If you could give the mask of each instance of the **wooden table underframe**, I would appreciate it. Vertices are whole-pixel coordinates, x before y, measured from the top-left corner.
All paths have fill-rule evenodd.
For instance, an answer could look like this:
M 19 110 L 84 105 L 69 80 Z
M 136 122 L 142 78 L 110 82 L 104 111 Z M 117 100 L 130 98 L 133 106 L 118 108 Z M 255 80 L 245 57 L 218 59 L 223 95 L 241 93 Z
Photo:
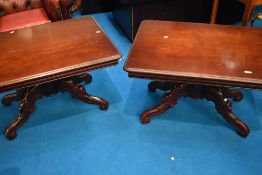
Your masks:
M 226 87 L 220 87 L 212 86 L 197 84 L 190 84 L 178 83 L 166 81 L 153 81 L 148 84 L 149 91 L 154 91 L 158 89 L 169 92 L 164 93 L 160 104 L 145 111 L 141 115 L 140 119 L 141 123 L 146 124 L 150 122 L 151 117 L 162 114 L 172 107 L 176 106 L 178 100 L 183 97 L 189 97 L 193 99 L 205 99 L 209 101 L 212 101 L 215 105 L 216 110 L 220 113 L 225 120 L 235 128 L 240 136 L 245 137 L 249 135 L 250 131 L 247 125 L 232 112 L 232 102 L 228 99 L 232 99 L 237 102 L 241 101 L 244 95 L 240 91 L 236 90 L 232 90 Z
M 42 84 L 32 86 L 16 90 L 17 92 L 5 95 L 2 99 L 2 104 L 6 106 L 10 106 L 12 101 L 20 101 L 19 109 L 19 113 L 15 119 L 10 123 L 5 132 L 7 139 L 12 140 L 17 136 L 16 131 L 19 127 L 23 125 L 34 111 L 36 107 L 35 105 L 36 101 L 44 97 L 52 96 L 60 92 L 67 92 L 71 94 L 73 98 L 78 99 L 86 103 L 98 105 L 101 110 L 106 110 L 108 107 L 108 103 L 105 99 L 91 95 L 87 93 L 85 87 L 81 84 L 84 82 L 89 84 L 92 80 L 92 76 L 89 74 L 83 74 L 79 75 L 75 75 L 75 76 L 50 82 Z
M 141 124 L 145 124 L 149 123 L 152 117 L 157 116 L 164 113 L 169 109 L 176 106 L 179 99 L 184 97 L 188 97 L 196 100 L 199 99 L 205 99 L 214 103 L 216 109 L 226 121 L 236 129 L 238 134 L 243 137 L 247 137 L 250 132 L 249 127 L 240 119 L 233 113 L 232 108 L 232 103 L 230 99 L 234 100 L 235 102 L 239 102 L 243 99 L 243 95 L 240 90 L 232 89 L 230 87 L 234 87 L 234 83 L 228 83 L 230 84 L 223 83 L 223 86 L 217 86 L 211 85 L 209 80 L 205 82 L 205 80 L 193 79 L 186 80 L 186 77 L 178 78 L 180 77 L 174 78 L 173 77 L 139 73 L 129 72 L 128 75 L 131 78 L 137 78 L 156 79 L 158 80 L 151 81 L 148 85 L 148 89 L 153 92 L 157 89 L 164 91 L 166 91 L 163 95 L 160 104 L 144 111 L 140 117 Z M 261 89 L 261 86 L 254 85 L 250 85 L 249 88 L 256 88 Z M 219 84 L 218 82 L 215 84 Z

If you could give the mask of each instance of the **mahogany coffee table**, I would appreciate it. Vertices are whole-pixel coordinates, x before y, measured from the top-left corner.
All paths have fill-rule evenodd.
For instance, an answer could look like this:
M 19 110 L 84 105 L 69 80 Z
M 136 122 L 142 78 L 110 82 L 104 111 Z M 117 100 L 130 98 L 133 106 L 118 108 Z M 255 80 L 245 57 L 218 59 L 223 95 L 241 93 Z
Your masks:
M 83 17 L 85 18 L 67 20 L 59 22 L 50 23 L 9 32 L 0 33 L 1 42 L 0 47 L 0 93 L 7 91 L 16 90 L 16 93 L 7 95 L 1 100 L 4 105 L 10 105 L 12 101 L 20 101 L 19 113 L 15 120 L 6 128 L 6 137 L 10 140 L 16 138 L 16 131 L 29 117 L 35 108 L 35 102 L 44 96 L 50 96 L 60 92 L 68 91 L 73 97 L 81 100 L 87 103 L 95 104 L 99 106 L 102 111 L 108 108 L 108 102 L 101 98 L 93 96 L 87 93 L 83 85 L 80 84 L 84 81 L 89 83 L 92 77 L 86 72 L 111 66 L 116 65 L 121 55 L 92 17 Z
M 143 112 L 141 116 L 141 122 L 145 124 L 149 122 L 151 117 L 161 114 L 177 104 L 178 99 L 182 97 L 190 97 L 194 99 L 206 99 L 214 102 L 216 109 L 224 118 L 229 123 L 235 127 L 238 132 L 243 138 L 249 135 L 249 129 L 247 125 L 233 114 L 230 100 L 227 98 L 231 98 L 235 101 L 240 101 L 243 96 L 241 92 L 237 90 L 231 90 L 230 87 L 234 87 L 254 89 L 262 89 L 262 63 L 261 59 L 262 43 L 262 29 L 232 26 L 212 25 L 206 24 L 157 21 L 144 21 L 141 25 L 135 39 L 124 68 L 128 73 L 129 77 L 151 79 L 156 80 L 149 83 L 149 90 L 154 91 L 158 89 L 169 92 L 164 93 L 161 103 L 157 106 Z

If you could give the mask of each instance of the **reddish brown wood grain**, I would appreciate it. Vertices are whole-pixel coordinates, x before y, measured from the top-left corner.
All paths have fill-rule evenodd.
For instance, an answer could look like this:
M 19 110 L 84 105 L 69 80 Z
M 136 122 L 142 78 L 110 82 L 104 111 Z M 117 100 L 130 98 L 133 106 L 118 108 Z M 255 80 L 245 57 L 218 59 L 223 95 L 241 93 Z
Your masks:
M 106 35 L 92 17 L 85 17 L 78 19 L 74 19 L 51 23 L 22 29 L 11 32 L 0 33 L 1 44 L 0 45 L 0 92 L 12 90 L 47 82 L 52 81 L 88 71 L 113 65 L 117 64 L 118 60 L 122 56 L 110 41 Z
M 262 28 L 251 28 L 235 26 L 212 25 L 208 24 L 171 22 L 159 21 L 152 21 L 148 20 L 143 22 L 139 30 L 134 42 L 124 69 L 128 72 L 130 77 L 146 78 L 187 83 L 191 83 L 218 86 L 228 86 L 248 88 L 253 88 L 262 89 L 262 58 L 261 54 L 262 48 Z

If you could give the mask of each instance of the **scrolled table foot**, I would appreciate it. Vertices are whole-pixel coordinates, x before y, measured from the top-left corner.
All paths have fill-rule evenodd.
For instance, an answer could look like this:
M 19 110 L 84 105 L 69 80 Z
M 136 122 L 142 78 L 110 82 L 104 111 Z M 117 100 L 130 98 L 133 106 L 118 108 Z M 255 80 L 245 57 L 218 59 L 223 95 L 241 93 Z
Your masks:
M 232 98 L 234 101 L 238 102 L 242 100 L 243 99 L 243 95 L 241 91 L 237 90 L 232 90 L 228 88 L 224 88 L 223 87 L 222 92 L 224 96 L 224 97 L 228 98 Z
M 216 110 L 222 115 L 224 119 L 236 129 L 238 134 L 242 137 L 246 137 L 249 135 L 250 131 L 247 125 L 240 119 L 233 114 L 232 109 L 232 103 L 227 99 L 224 97 L 239 98 L 240 98 L 242 94 L 241 92 L 237 91 L 228 91 L 221 93 L 214 88 L 210 87 L 211 88 L 208 88 L 206 92 L 208 92 L 206 98 L 214 102 Z
M 154 116 L 159 115 L 167 111 L 172 105 L 169 103 L 161 103 L 161 104 L 157 106 L 145 111 L 141 114 L 140 121 L 142 124 L 146 124 L 150 122 L 150 119 Z
M 224 118 L 227 122 L 236 128 L 237 132 L 240 136 L 244 138 L 248 136 L 250 132 L 250 131 L 247 125 L 241 120 L 232 113 L 231 110 L 224 111 L 220 109 L 218 109 L 218 111 Z
M 25 97 L 21 100 L 19 110 L 19 114 L 7 128 L 5 133 L 7 138 L 7 139 L 11 140 L 15 138 L 17 134 L 16 135 L 16 130 L 27 121 L 31 114 L 35 109 L 35 103 L 36 101 L 44 96 L 44 91 L 43 87 L 39 86 L 35 86 L 33 87 L 27 88 Z
M 95 104 L 99 106 L 99 109 L 103 110 L 107 110 L 109 105 L 107 101 L 104 99 L 99 97 L 88 95 L 90 94 L 85 94 L 81 100 L 87 103 L 91 104 Z
M 99 109 L 103 110 L 107 110 L 109 105 L 107 101 L 105 99 L 104 102 L 100 102 Z
M 19 127 L 25 123 L 31 114 L 35 109 L 35 107 L 34 102 L 29 102 L 25 100 L 23 100 L 20 105 L 20 112 L 18 116 L 15 119 L 7 128 L 5 134 L 6 132 L 6 137 L 10 140 L 14 139 L 17 136 L 16 131 Z
M 238 119 L 240 121 L 236 121 L 236 123 L 238 123 L 237 131 L 240 136 L 244 138 L 245 138 L 249 135 L 250 131 L 250 129 L 248 127 L 242 120 Z
M 10 128 L 6 129 L 6 130 L 5 134 L 7 139 L 11 141 L 12 140 L 16 138 L 17 134 L 16 135 L 16 130 L 11 129 L 13 128 L 8 129 Z
M 8 94 L 3 97 L 1 103 L 2 101 L 2 104 L 6 106 L 10 106 L 13 101 L 19 101 L 23 99 L 25 95 L 26 90 L 24 89 L 20 89 L 22 90 L 18 90 L 14 93 Z
M 11 99 L 14 95 L 16 94 L 9 94 L 5 96 L 4 96 L 1 101 L 3 105 L 8 106 L 10 106 L 12 101 Z M 11 98 L 10 98 L 10 97 L 11 97 Z
M 150 118 L 151 118 L 150 114 L 150 110 L 149 112 L 145 111 L 141 114 L 140 118 L 140 122 L 143 124 L 151 123 L 150 122 Z

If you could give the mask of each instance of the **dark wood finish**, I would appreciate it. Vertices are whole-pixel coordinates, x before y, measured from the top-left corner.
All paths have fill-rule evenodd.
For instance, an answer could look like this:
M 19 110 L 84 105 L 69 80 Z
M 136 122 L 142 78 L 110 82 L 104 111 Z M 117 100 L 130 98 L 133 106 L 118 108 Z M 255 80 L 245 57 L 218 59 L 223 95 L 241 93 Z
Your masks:
M 157 79 L 167 81 L 177 81 L 187 83 L 192 83 L 217 86 L 226 86 L 262 89 L 262 73 L 261 69 L 262 65 L 261 59 L 262 37 L 262 30 L 258 28 L 250 28 L 235 26 L 214 25 L 195 23 L 165 22 L 163 21 L 144 21 L 137 35 L 125 66 L 125 70 L 128 71 L 130 77 Z
M 15 119 L 6 129 L 6 137 L 11 140 L 16 137 L 16 131 L 29 117 L 35 108 L 35 102 L 45 96 L 50 96 L 60 92 L 67 92 L 71 93 L 73 97 L 81 100 L 87 103 L 98 105 L 102 111 L 108 108 L 108 102 L 101 98 L 93 96 L 87 93 L 84 87 L 81 83 L 84 82 L 89 83 L 92 79 L 91 75 L 85 73 L 89 71 L 115 65 L 116 65 L 121 55 L 114 46 L 99 26 L 92 17 L 84 17 L 86 18 L 76 19 L 59 22 L 17 30 L 13 33 L 0 33 L 0 38 L 5 44 L 0 46 L 0 65 L 1 69 L 0 74 L 0 92 L 12 90 L 17 90 L 16 93 L 6 95 L 2 100 L 3 105 L 10 105 L 12 101 L 20 101 L 19 115 Z
M 143 112 L 141 116 L 141 123 L 145 124 L 150 122 L 150 118 L 156 115 L 159 115 L 165 112 L 170 108 L 176 106 L 178 99 L 182 97 L 189 97 L 195 99 L 206 99 L 210 101 L 214 102 L 216 110 L 222 115 L 225 120 L 236 128 L 239 135 L 243 137 L 247 137 L 250 131 L 247 125 L 241 120 L 232 113 L 232 108 L 231 101 L 226 98 L 232 98 L 236 101 L 240 101 L 243 96 L 241 92 L 235 90 L 231 90 L 227 88 L 223 88 L 208 86 L 201 85 L 179 84 L 170 86 L 174 82 L 164 82 L 154 81 L 149 84 L 149 89 L 152 90 L 158 89 L 165 90 L 170 90 L 170 92 L 164 94 L 161 103 L 157 106 Z
M 8 91 L 22 88 L 28 86 L 36 85 L 47 82 L 63 78 L 69 77 L 76 74 L 80 74 L 84 72 L 109 66 L 116 65 L 121 55 L 116 49 L 102 30 L 92 17 L 82 17 L 84 18 L 66 20 L 64 21 L 51 23 L 46 25 L 41 25 L 14 31 L 14 33 L 5 32 L 0 34 L 1 42 L 6 44 L 0 44 L 0 65 L 1 69 L 0 74 L 0 92 Z
M 108 107 L 108 102 L 104 99 L 97 97 L 91 95 L 87 93 L 83 85 L 79 85 L 84 81 L 77 76 L 76 77 L 65 79 L 59 80 L 49 83 L 34 86 L 20 90 L 18 90 L 16 94 L 8 95 L 4 97 L 2 101 L 4 105 L 10 105 L 12 101 L 16 101 L 21 100 L 19 110 L 19 114 L 11 124 L 7 127 L 6 131 L 6 135 L 9 140 L 15 139 L 16 135 L 16 130 L 28 119 L 31 114 L 35 109 L 35 102 L 45 96 L 52 96 L 60 92 L 67 92 L 71 93 L 74 98 L 82 100 L 82 101 L 90 104 L 94 104 L 98 105 L 101 110 L 106 110 Z M 22 94 L 21 91 L 26 92 Z M 23 97 L 19 96 L 23 94 Z M 14 98 L 15 96 L 20 98 Z
M 182 97 L 190 97 L 196 99 L 205 99 L 213 101 L 217 110 L 224 118 L 228 122 L 236 128 L 238 132 L 242 137 L 246 137 L 249 133 L 249 129 L 246 124 L 233 114 L 231 103 L 227 98 L 232 98 L 236 101 L 240 101 L 243 97 L 241 91 L 231 90 L 227 87 L 236 87 L 262 89 L 262 73 L 261 69 L 262 65 L 260 53 L 262 46 L 262 30 L 258 29 L 241 27 L 202 24 L 156 21 L 144 21 L 141 26 L 135 39 L 124 68 L 128 73 L 129 77 L 150 79 L 157 80 L 162 80 L 165 82 L 157 81 L 151 82 L 148 86 L 151 91 L 158 89 L 169 91 L 163 95 L 163 99 L 159 105 L 143 112 L 141 119 L 141 123 L 148 123 L 152 116 L 159 115 L 176 105 L 178 99 Z

